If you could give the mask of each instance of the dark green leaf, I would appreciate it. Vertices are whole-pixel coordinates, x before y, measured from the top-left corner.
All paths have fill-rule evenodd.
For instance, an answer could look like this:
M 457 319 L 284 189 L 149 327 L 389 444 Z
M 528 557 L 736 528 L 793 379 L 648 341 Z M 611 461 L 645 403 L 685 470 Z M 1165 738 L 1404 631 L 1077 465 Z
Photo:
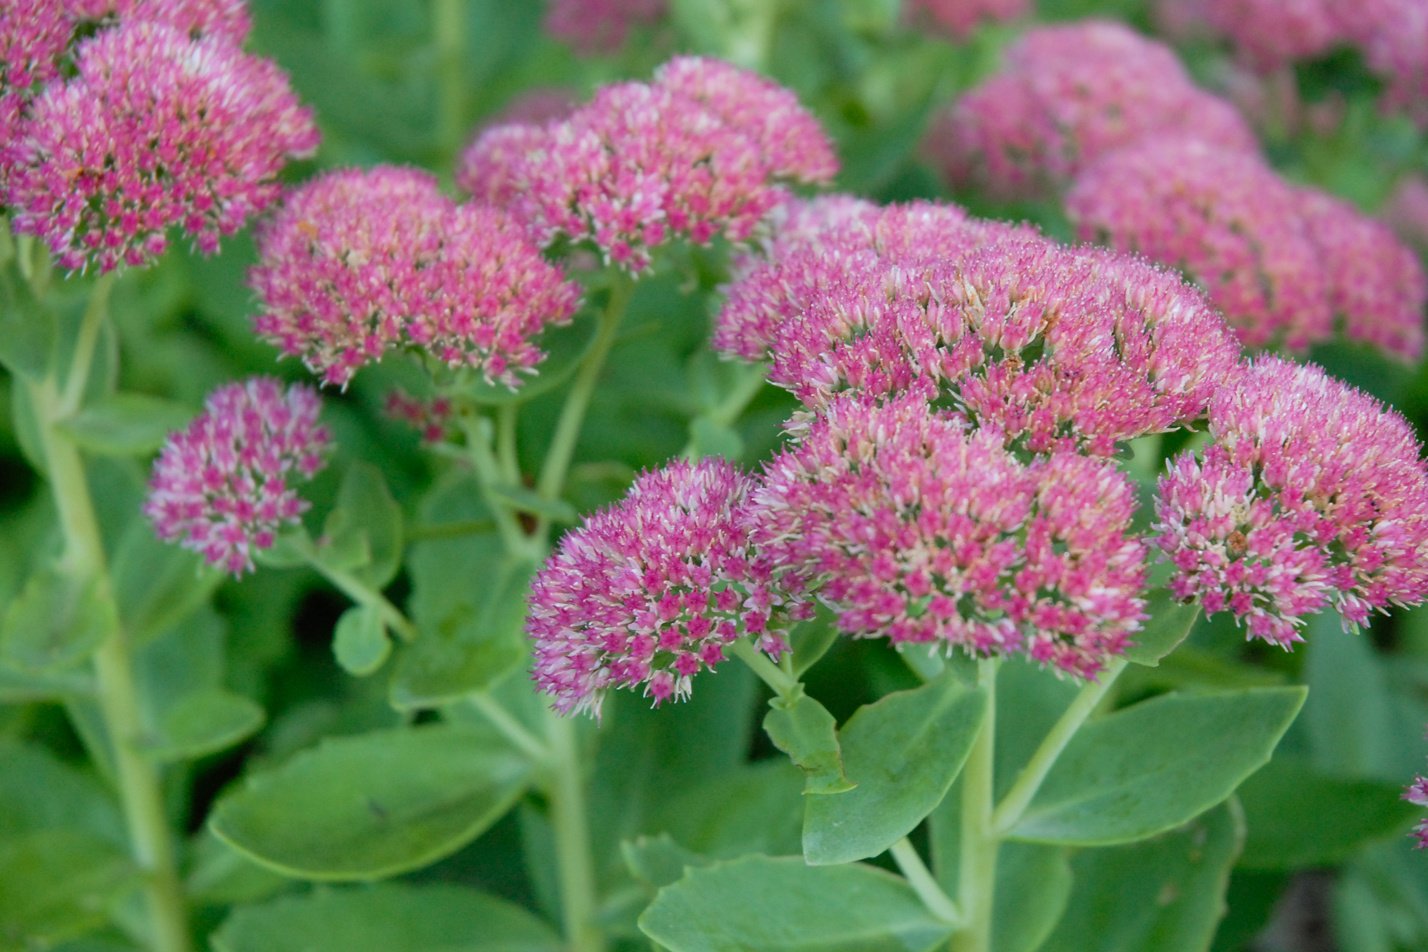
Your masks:
M 56 322 L 54 315 L 37 301 L 24 279 L 14 272 L 8 262 L 0 266 L 0 363 L 17 377 L 37 381 L 45 375 L 54 349 Z
M 1151 594 L 1147 608 L 1149 616 L 1142 631 L 1134 637 L 1134 641 L 1125 654 L 1126 659 L 1137 664 L 1154 667 L 1186 638 L 1200 616 L 1199 604 L 1183 604 L 1173 598 L 1166 588 L 1158 588 Z
M 262 707 L 245 697 L 217 687 L 195 691 L 181 698 L 163 712 L 159 729 L 142 747 L 149 756 L 159 762 L 193 759 L 228 748 L 256 732 L 266 719 Z
M 1303 722 L 1310 744 L 1314 766 L 1331 773 L 1398 780 L 1401 770 L 1391 699 L 1383 666 L 1369 638 L 1343 633 L 1337 614 L 1325 612 L 1310 620 L 1304 649 L 1307 653 L 1305 676 L 1311 691 Z
M 374 879 L 421 867 L 459 849 L 506 813 L 524 791 L 529 774 L 525 761 L 500 740 L 473 728 L 449 724 L 380 731 L 330 740 L 297 755 L 281 767 L 249 777 L 239 790 L 224 798 L 213 813 L 210 826 L 219 837 L 256 860 L 289 875 L 314 879 Z
M 930 915 L 905 881 L 862 864 L 823 868 L 807 867 L 801 858 L 750 857 L 688 870 L 681 880 L 663 889 L 638 923 L 647 936 L 674 952 L 923 952 L 946 943 L 952 927 Z
M 949 674 L 913 690 L 895 693 L 860 708 L 839 732 L 846 768 L 856 788 L 839 796 L 810 798 L 806 804 L 803 840 L 805 857 L 813 865 L 843 863 L 878 855 L 914 829 L 939 804 L 960 771 L 985 717 L 986 697 L 982 691 L 968 688 Z
M 408 885 L 391 883 L 371 887 L 328 890 L 308 895 L 283 897 L 235 911 L 212 937 L 216 952 L 559 952 L 565 947 L 560 937 L 539 919 L 508 901 L 467 888 L 446 884 Z
M 14 949 L 44 949 L 102 926 L 108 920 L 107 909 L 117 895 L 138 885 L 138 880 L 121 850 L 109 842 L 80 830 L 56 828 L 9 837 L 0 842 L 0 943 Z
M 1085 725 L 1066 748 L 1010 837 L 1023 840 L 1078 845 L 1103 845 L 1135 841 L 1178 826 L 1229 796 L 1243 780 L 1265 763 L 1303 703 L 1304 688 L 1266 688 L 1198 695 L 1172 694 L 1154 698 Z
M 769 703 L 770 709 L 763 721 L 764 730 L 775 746 L 789 756 L 790 760 L 805 773 L 805 795 L 837 795 L 852 789 L 854 785 L 846 776 L 838 742 L 836 721 L 824 707 L 811 697 L 801 693 L 790 701 L 775 697 Z
M 621 843 L 621 853 L 631 874 L 638 880 L 657 889 L 673 884 L 683 876 L 686 867 L 708 865 L 708 859 L 681 846 L 665 833 L 652 837 L 639 837 Z
M 350 674 L 360 677 L 368 676 L 379 670 L 391 653 L 392 645 L 379 610 L 371 605 L 352 606 L 340 616 L 334 634 L 332 647 L 334 655 L 340 666 Z
M 1080 851 L 1072 862 L 1075 885 L 1066 913 L 1049 940 L 1041 947 L 1043 952 L 1201 952 L 1208 948 L 1225 909 L 1224 896 L 1243 833 L 1242 819 L 1232 800 L 1181 828 L 1145 842 L 1129 846 Z
M 23 671 L 46 673 L 74 666 L 85 660 L 115 630 L 116 622 L 111 604 L 98 596 L 94 580 L 79 580 L 53 566 L 40 567 L 31 575 L 19 597 L 9 605 L 0 624 L 0 658 L 8 665 Z
M 361 570 L 356 573 L 360 579 L 374 589 L 380 590 L 390 582 L 400 567 L 403 551 L 403 529 L 401 509 L 392 496 L 380 470 L 370 464 L 360 462 L 351 466 L 344 475 L 335 505 L 324 527 L 324 548 L 336 552 L 362 548 L 347 536 L 360 533 L 365 539 L 366 561 L 355 563 Z
M 78 829 L 101 836 L 118 845 L 124 842 L 123 825 L 117 805 L 99 781 L 86 770 L 65 764 L 44 748 L 0 740 L 0 844 L 27 832 L 53 828 Z
M 170 433 L 185 426 L 194 414 L 190 408 L 178 402 L 136 393 L 116 393 L 88 405 L 77 414 L 60 423 L 59 429 L 83 449 L 96 454 L 120 456 L 142 456 L 152 453 L 160 448 Z
M 1403 833 L 1421 809 L 1401 800 L 1401 786 L 1378 781 L 1340 777 L 1321 773 L 1304 761 L 1280 755 L 1246 781 L 1238 793 L 1245 809 L 1248 833 L 1241 865 L 1254 868 L 1283 869 L 1331 865 L 1346 859 L 1369 842 Z
M 1034 952 L 1041 947 L 1065 912 L 1072 889 L 1073 878 L 1066 848 L 1010 842 L 1001 845 L 997 862 L 993 920 L 993 952 Z
M 140 516 L 133 520 L 123 534 L 113 560 L 111 578 L 125 634 L 137 643 L 145 643 L 185 620 L 206 601 L 224 578 L 221 572 L 205 567 L 197 555 L 174 544 L 159 540 L 147 518 Z

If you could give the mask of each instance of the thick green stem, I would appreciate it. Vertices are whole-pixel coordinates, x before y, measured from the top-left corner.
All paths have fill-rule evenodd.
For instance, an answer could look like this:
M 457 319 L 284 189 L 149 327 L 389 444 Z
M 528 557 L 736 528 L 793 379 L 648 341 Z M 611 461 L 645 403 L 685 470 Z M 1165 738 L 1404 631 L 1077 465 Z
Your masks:
M 794 675 L 775 664 L 746 639 L 741 638 L 734 641 L 728 646 L 730 654 L 742 661 L 778 695 L 785 699 L 793 699 L 801 689 L 801 683 Z
M 519 484 L 521 480 L 518 456 L 517 437 L 517 428 L 519 409 L 519 404 L 513 402 L 501 406 L 497 413 L 496 453 L 502 475 L 511 484 Z
M 1110 662 L 1098 681 L 1086 683 L 1068 708 L 1048 733 L 1032 757 L 1022 769 L 1012 787 L 998 805 L 992 817 L 992 829 L 999 836 L 1003 836 L 1021 819 L 1045 778 L 1067 745 L 1099 704 L 1127 665 L 1127 661 L 1117 658 Z
M 633 288 L 632 280 L 627 275 L 615 274 L 606 305 L 600 316 L 596 337 L 568 393 L 537 482 L 536 491 L 545 500 L 557 500 L 563 491 L 578 437 L 596 387 L 613 345 Z M 538 539 L 544 539 L 549 527 L 549 517 L 541 517 L 533 535 Z
M 165 813 L 159 771 L 139 750 L 146 726 L 134 676 L 130 646 L 125 632 L 118 622 L 94 655 L 98 701 L 112 747 L 116 780 L 129 834 L 131 855 L 141 875 L 147 907 L 151 947 L 158 952 L 187 952 L 192 948 L 183 893 L 177 870 L 173 838 Z M 78 449 L 57 430 L 61 401 L 53 381 L 27 384 L 36 414 L 43 455 L 65 543 L 64 567 L 75 579 L 92 580 L 97 597 L 108 604 L 117 620 L 117 609 L 107 571 L 101 533 Z
M 551 781 L 548 791 L 557 849 L 557 860 L 565 934 L 571 952 L 602 952 L 608 944 L 596 921 L 597 903 L 594 868 L 587 817 L 582 763 L 572 720 L 548 711 L 546 715 Z
M 930 912 L 949 923 L 961 923 L 962 916 L 955 903 L 948 897 L 908 839 L 904 837 L 891 847 L 891 854 L 905 878 Z
M 546 745 L 527 729 L 498 702 L 485 692 L 479 692 L 469 695 L 470 704 L 491 722 L 501 733 L 534 762 L 544 764 L 550 760 L 550 754 Z
M 494 493 L 494 488 L 503 481 L 501 467 L 491 449 L 491 428 L 488 420 L 468 414 L 462 420 L 466 438 L 467 454 L 475 471 L 486 503 L 507 551 L 535 560 L 534 548 L 538 543 L 523 531 L 511 507 Z
M 459 148 L 465 131 L 466 91 L 464 78 L 467 0 L 433 0 L 432 23 L 440 88 L 438 137 L 443 149 L 452 157 Z
M 965 926 L 953 935 L 952 945 L 953 952 L 991 952 L 994 890 L 999 842 L 991 825 L 994 797 L 995 721 L 996 704 L 995 689 L 998 659 L 987 659 L 979 662 L 978 683 L 986 693 L 987 711 L 961 776 L 961 831 L 957 907 L 965 917 Z

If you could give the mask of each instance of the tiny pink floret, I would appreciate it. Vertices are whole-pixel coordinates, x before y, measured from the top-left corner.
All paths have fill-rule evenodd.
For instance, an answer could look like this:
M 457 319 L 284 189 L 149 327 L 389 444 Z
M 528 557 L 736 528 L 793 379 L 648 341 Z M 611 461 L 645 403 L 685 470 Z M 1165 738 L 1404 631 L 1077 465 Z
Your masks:
M 286 388 L 274 378 L 256 377 L 216 389 L 207 399 L 204 411 L 184 430 L 172 434 L 155 462 L 143 510 L 160 538 L 199 553 L 209 563 L 237 577 L 254 569 L 253 552 L 272 546 L 279 528 L 296 523 L 309 504 L 298 496 L 293 481 L 309 479 L 324 466 L 330 443 L 328 431 L 318 423 L 320 399 L 313 389 L 297 385 Z

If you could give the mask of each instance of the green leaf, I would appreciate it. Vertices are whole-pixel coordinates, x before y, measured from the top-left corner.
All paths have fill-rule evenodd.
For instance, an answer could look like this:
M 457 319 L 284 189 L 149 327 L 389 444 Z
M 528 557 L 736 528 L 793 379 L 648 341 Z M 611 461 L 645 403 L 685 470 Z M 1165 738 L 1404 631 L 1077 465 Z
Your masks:
M 108 919 L 107 909 L 118 894 L 138 885 L 138 879 L 120 848 L 81 830 L 55 828 L 6 838 L 0 842 L 0 943 L 14 949 L 44 949 L 66 939 L 76 937 L 104 925 Z
M 92 694 L 94 688 L 93 677 L 84 669 L 42 674 L 35 674 L 17 671 L 8 667 L 0 667 L 0 704 L 25 704 L 35 702 L 62 701 L 84 695 Z
M 666 833 L 651 837 L 644 836 L 622 842 L 620 848 L 627 867 L 632 875 L 638 880 L 657 889 L 673 884 L 682 877 L 687 867 L 708 865 L 710 860 L 681 846 Z
M 1043 952 L 1194 952 L 1207 950 L 1225 910 L 1224 898 L 1231 870 L 1243 836 L 1243 822 L 1233 800 L 1174 831 L 1135 845 L 1080 851 L 1072 862 L 1075 886 L 1065 915 L 1048 941 L 1041 947 Z
M 184 892 L 195 904 L 223 906 L 257 902 L 289 889 L 292 881 L 229 847 L 205 828 L 199 831 L 188 844 Z
M 496 563 L 479 591 L 469 593 L 478 600 L 478 608 L 464 602 L 456 604 L 438 625 L 419 624 L 420 634 L 414 643 L 402 647 L 388 692 L 392 705 L 401 710 L 438 706 L 491 687 L 520 666 L 528 654 L 523 631 L 531 567 L 524 562 L 506 559 Z
M 1162 587 L 1155 590 L 1149 598 L 1147 608 L 1149 617 L 1142 631 L 1135 636 L 1133 644 L 1125 652 L 1125 658 L 1133 663 L 1153 667 L 1186 639 L 1200 616 L 1200 607 L 1197 603 L 1184 604 L 1173 598 L 1168 590 Z
M 142 644 L 182 622 L 207 601 L 224 577 L 221 572 L 205 567 L 195 554 L 176 545 L 159 540 L 148 520 L 140 515 L 124 531 L 113 559 L 111 578 L 125 632 L 134 642 Z
M 555 523 L 567 525 L 576 523 L 579 519 L 579 513 L 569 503 L 562 499 L 546 499 L 529 487 L 507 484 L 498 484 L 491 487 L 490 492 L 496 497 L 504 500 L 519 512 L 548 519 Z
M 272 770 L 250 776 L 239 790 L 221 800 L 210 821 L 214 834 L 259 862 L 295 877 L 331 880 L 376 879 L 424 866 L 459 849 L 504 815 L 525 790 L 529 772 L 524 759 L 491 734 L 465 726 L 435 725 L 379 731 L 326 741 Z
M 801 858 L 749 857 L 688 870 L 682 879 L 662 890 L 638 922 L 645 935 L 674 952 L 920 952 L 946 944 L 953 927 L 933 917 L 903 880 L 863 864 L 823 868 L 806 866 Z
M 690 425 L 690 439 L 696 457 L 720 457 L 731 460 L 737 460 L 742 456 L 744 449 L 743 439 L 733 427 L 704 416 L 694 418 Z
M 1072 889 L 1073 877 L 1065 848 L 1010 842 L 1003 844 L 998 854 L 993 919 L 993 952 L 1033 952 L 1041 948 L 1065 911 Z
M 10 604 L 0 625 L 0 658 L 5 664 L 24 671 L 46 673 L 75 666 L 86 659 L 115 629 L 116 621 L 111 604 L 98 597 L 94 580 L 78 580 L 53 566 L 43 566 L 31 575 L 19 597 Z
M 212 937 L 215 952 L 560 952 L 565 947 L 559 935 L 537 918 L 511 902 L 467 888 L 444 884 L 410 885 L 389 883 L 363 888 L 332 889 L 303 896 L 287 896 L 234 911 Z
M 45 748 L 0 740 L 0 844 L 24 833 L 49 828 L 66 828 L 96 834 L 118 845 L 125 843 L 123 824 L 118 808 L 101 783 L 88 771 L 62 762 Z
M 17 377 L 37 382 L 43 378 L 48 368 L 55 341 L 56 319 L 52 312 L 36 300 L 28 285 L 5 263 L 0 269 L 0 363 Z
M 764 730 L 777 748 L 785 753 L 805 775 L 804 794 L 809 795 L 842 794 L 855 786 L 846 776 L 838 742 L 836 720 L 822 705 L 810 696 L 801 693 L 791 701 L 776 697 L 769 701 L 770 709 L 763 721 Z
M 61 422 L 58 428 L 83 449 L 96 454 L 118 456 L 143 456 L 154 452 L 160 448 L 170 433 L 185 426 L 194 414 L 190 408 L 175 401 L 134 393 L 115 393 L 89 404 L 75 415 Z
M 1240 865 L 1259 869 L 1286 869 L 1332 865 L 1350 857 L 1367 843 L 1403 833 L 1421 809 L 1401 800 L 1402 786 L 1373 780 L 1339 777 L 1319 772 L 1303 760 L 1278 756 L 1248 780 L 1238 792 L 1245 811 L 1248 833 Z
M 1395 730 L 1394 715 L 1385 669 L 1369 638 L 1344 634 L 1337 614 L 1327 611 L 1311 619 L 1306 634 L 1304 675 L 1312 692 L 1302 722 L 1310 742 L 1314 766 L 1333 774 L 1370 776 L 1392 781 L 1401 777 L 1399 732 Z
M 290 569 L 308 565 L 316 556 L 316 550 L 311 539 L 302 528 L 298 526 L 295 530 L 278 533 L 271 548 L 257 550 L 253 553 L 255 562 L 260 566 L 277 569 Z
M 256 732 L 264 723 L 265 713 L 262 707 L 250 699 L 220 688 L 200 689 L 181 698 L 163 712 L 159 731 L 142 746 L 149 757 L 161 763 L 197 758 L 228 748 Z
M 836 864 L 876 856 L 913 830 L 941 801 L 959 773 L 983 722 L 986 706 L 985 692 L 967 687 L 949 674 L 918 688 L 889 695 L 856 711 L 838 734 L 848 773 L 857 788 L 838 796 L 811 798 L 806 802 L 803 842 L 805 856 L 812 865 Z
M 392 496 L 381 471 L 371 464 L 359 462 L 350 467 L 344 475 L 333 510 L 325 523 L 323 548 L 344 564 L 358 558 L 354 553 L 365 549 L 365 558 L 342 567 L 361 569 L 354 574 L 378 591 L 392 581 L 400 567 L 403 551 L 403 526 L 401 509 Z M 359 535 L 366 541 L 360 544 L 350 537 Z M 325 556 L 324 563 L 331 564 Z
M 391 653 L 392 645 L 379 610 L 373 605 L 352 606 L 340 616 L 335 629 L 332 647 L 335 658 L 341 667 L 353 676 L 364 677 L 373 674 L 383 665 Z
M 1243 780 L 1265 763 L 1301 707 L 1306 693 L 1303 688 L 1268 688 L 1195 695 L 1170 694 L 1154 698 L 1087 724 L 1067 746 L 1010 837 L 1021 840 L 1074 845 L 1102 845 L 1131 842 L 1176 827 L 1228 797 Z

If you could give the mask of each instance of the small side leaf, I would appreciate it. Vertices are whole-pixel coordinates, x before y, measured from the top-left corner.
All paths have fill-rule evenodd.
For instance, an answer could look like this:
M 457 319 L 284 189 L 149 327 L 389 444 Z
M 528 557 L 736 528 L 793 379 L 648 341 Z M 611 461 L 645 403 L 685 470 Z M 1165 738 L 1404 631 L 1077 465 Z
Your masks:
M 178 700 L 163 713 L 158 733 L 142 747 L 149 756 L 160 763 L 196 758 L 225 749 L 252 735 L 261 727 L 265 719 L 264 709 L 250 699 L 226 690 L 216 688 L 196 691 Z
M 790 702 L 776 697 L 769 702 L 770 709 L 763 720 L 763 727 L 773 744 L 787 755 L 805 775 L 805 795 L 841 794 L 852 789 L 854 785 L 846 776 L 838 742 L 836 720 L 816 699 L 801 693 Z
M 379 670 L 391 653 L 392 645 L 379 610 L 369 604 L 350 607 L 340 616 L 335 629 L 332 647 L 334 655 L 340 666 L 349 673 L 358 677 L 365 677 Z
M 822 868 L 806 866 L 801 858 L 748 857 L 688 870 L 681 880 L 661 890 L 639 921 L 640 930 L 671 952 L 735 952 L 753 949 L 768 952 L 918 952 L 945 945 L 953 927 L 932 916 L 905 881 L 880 870 L 857 864 Z
M 621 843 L 621 852 L 627 867 L 634 878 L 657 889 L 673 884 L 682 877 L 687 867 L 708 865 L 710 860 L 681 846 L 665 832 L 653 837 L 642 836 Z
M 9 948 L 44 949 L 102 926 L 108 920 L 107 909 L 118 894 L 137 885 L 137 877 L 119 847 L 80 830 L 56 828 L 6 838 L 0 845 L 0 933 Z
M 847 770 L 857 788 L 837 797 L 810 798 L 805 805 L 803 844 L 805 857 L 812 866 L 842 863 L 877 856 L 915 828 L 939 804 L 957 777 L 985 718 L 986 693 L 966 687 L 950 674 L 912 690 L 894 693 L 859 709 L 838 734 Z
M 1202 613 L 1197 603 L 1184 604 L 1173 598 L 1168 589 L 1162 587 L 1154 591 L 1148 601 L 1148 619 L 1142 631 L 1135 635 L 1133 643 L 1125 652 L 1126 659 L 1136 664 L 1152 667 L 1158 666 L 1160 661 L 1186 639 Z
M 424 866 L 464 846 L 506 813 L 526 789 L 529 770 L 524 759 L 500 739 L 484 731 L 454 724 L 379 731 L 327 741 L 299 754 L 280 767 L 248 777 L 240 789 L 221 800 L 209 822 L 214 834 L 260 863 L 295 877 L 330 880 L 360 880 L 380 878 Z
M 1304 702 L 1304 688 L 1267 688 L 1196 695 L 1168 694 L 1137 704 L 1086 725 L 1065 749 L 1021 821 L 1009 834 L 1013 839 L 1073 845 L 1104 845 L 1132 842 L 1181 825 L 1229 796 L 1246 778 L 1265 763 Z

